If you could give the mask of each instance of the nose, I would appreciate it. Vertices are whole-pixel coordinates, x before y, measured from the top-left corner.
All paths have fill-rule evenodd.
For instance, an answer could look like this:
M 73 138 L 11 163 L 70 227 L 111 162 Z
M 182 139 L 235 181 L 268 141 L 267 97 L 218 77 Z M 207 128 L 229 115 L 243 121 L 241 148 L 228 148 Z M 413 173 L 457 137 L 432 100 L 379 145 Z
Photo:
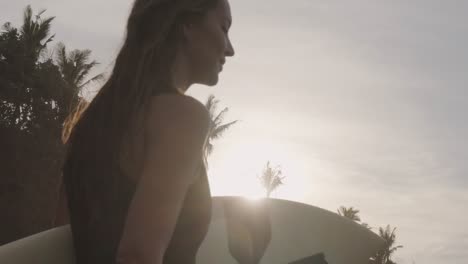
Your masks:
M 227 46 L 225 52 L 225 56 L 227 57 L 231 57 L 235 55 L 235 52 L 232 44 L 229 38 L 227 38 Z

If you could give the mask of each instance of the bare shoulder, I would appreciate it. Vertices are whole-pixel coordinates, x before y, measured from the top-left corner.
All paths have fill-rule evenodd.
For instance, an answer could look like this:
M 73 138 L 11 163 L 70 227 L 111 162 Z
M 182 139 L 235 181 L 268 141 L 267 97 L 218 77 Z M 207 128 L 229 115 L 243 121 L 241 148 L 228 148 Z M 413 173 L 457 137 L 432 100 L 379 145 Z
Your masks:
M 191 96 L 175 94 L 162 94 L 164 95 L 152 96 L 149 109 L 152 114 L 171 114 L 192 113 L 192 117 L 208 118 L 209 114 L 205 106 L 200 102 Z
M 210 123 L 210 116 L 208 111 L 204 105 L 194 98 L 189 96 L 176 94 L 166 94 L 152 97 L 148 108 L 147 127 L 151 130 L 155 129 L 162 130 L 187 129 L 192 132 L 207 133 Z
M 183 95 L 160 95 L 151 98 L 151 102 L 146 111 L 144 148 L 145 152 L 141 173 L 138 177 L 138 184 L 128 210 L 125 226 L 119 246 L 118 255 L 119 263 L 140 263 L 143 259 L 143 263 L 161 263 L 166 250 L 171 240 L 187 192 L 198 177 L 197 171 L 204 151 L 210 122 L 210 116 L 205 106 L 194 98 Z

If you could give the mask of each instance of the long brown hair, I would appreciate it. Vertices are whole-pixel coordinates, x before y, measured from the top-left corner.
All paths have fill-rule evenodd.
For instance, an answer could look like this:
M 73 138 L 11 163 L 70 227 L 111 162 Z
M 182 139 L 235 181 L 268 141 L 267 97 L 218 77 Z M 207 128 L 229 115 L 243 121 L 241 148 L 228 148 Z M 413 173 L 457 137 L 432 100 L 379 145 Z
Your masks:
M 137 113 L 148 105 L 151 95 L 156 93 L 177 92 L 173 84 L 171 69 L 178 49 L 184 39 L 182 26 L 192 20 L 202 18 L 206 12 L 217 5 L 220 0 L 136 0 L 132 9 L 128 20 L 125 41 L 116 59 L 114 67 L 110 77 L 87 107 L 79 106 L 78 111 L 69 119 L 64 136 L 67 141 L 68 151 L 63 171 L 67 194 L 73 193 L 80 196 L 80 203 L 94 203 L 106 198 L 102 196 L 96 197 L 102 191 L 111 188 L 118 188 L 115 178 L 119 171 L 119 159 L 125 134 Z

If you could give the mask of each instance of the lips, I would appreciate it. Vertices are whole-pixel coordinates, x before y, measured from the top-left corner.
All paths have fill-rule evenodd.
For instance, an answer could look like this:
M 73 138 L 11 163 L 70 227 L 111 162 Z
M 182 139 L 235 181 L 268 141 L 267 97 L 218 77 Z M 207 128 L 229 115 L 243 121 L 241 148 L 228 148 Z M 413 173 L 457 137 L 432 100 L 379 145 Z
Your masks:
M 223 66 L 225 63 L 226 62 L 224 58 L 223 60 L 220 61 L 220 64 L 219 71 L 222 71 L 223 70 Z

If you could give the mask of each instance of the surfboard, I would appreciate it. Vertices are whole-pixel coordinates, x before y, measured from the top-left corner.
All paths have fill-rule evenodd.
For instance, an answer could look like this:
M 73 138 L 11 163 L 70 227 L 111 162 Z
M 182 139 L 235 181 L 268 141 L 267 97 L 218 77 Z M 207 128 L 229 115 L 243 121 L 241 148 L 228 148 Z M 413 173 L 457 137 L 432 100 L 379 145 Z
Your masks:
M 253 200 L 242 197 L 233 196 L 213 197 L 212 218 L 208 233 L 199 250 L 196 263 L 205 264 L 219 263 L 228 264 L 358 264 L 366 263 L 375 252 L 383 247 L 383 241 L 379 236 L 360 225 L 335 213 L 310 205 L 279 199 L 261 199 Z M 75 264 L 74 256 L 69 226 L 56 228 L 28 237 L 19 240 L 0 247 L 0 263 L 19 264 Z
M 11 264 L 75 264 L 74 253 L 71 231 L 68 225 L 56 228 L 55 228 L 17 240 L 6 245 L 0 246 L 0 263 Z
M 376 234 L 357 223 L 332 212 L 313 206 L 301 203 L 277 199 L 265 199 L 253 200 L 241 197 L 227 196 L 225 197 L 216 197 L 213 201 L 213 214 L 210 228 L 197 256 L 198 263 L 246 264 L 250 263 L 273 264 L 296 264 L 317 263 L 342 264 L 358 264 L 367 263 L 370 257 L 383 247 L 384 241 Z

